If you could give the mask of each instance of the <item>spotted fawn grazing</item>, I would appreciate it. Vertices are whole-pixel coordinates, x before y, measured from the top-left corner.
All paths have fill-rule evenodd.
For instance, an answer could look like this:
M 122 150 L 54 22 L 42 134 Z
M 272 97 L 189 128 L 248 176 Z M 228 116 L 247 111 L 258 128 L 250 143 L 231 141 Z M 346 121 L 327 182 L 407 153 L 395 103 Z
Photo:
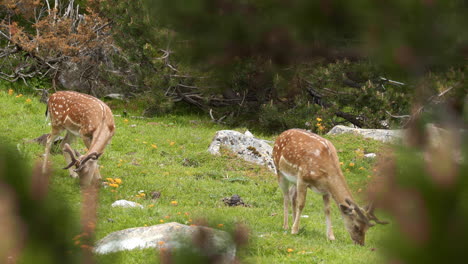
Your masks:
M 308 131 L 297 129 L 291 129 L 284 132 L 276 139 L 273 151 L 273 158 L 276 166 L 279 185 L 283 193 L 284 213 L 283 229 L 288 229 L 288 215 L 290 202 L 292 202 L 293 219 L 292 234 L 297 234 L 299 230 L 299 224 L 301 213 L 305 205 L 307 189 L 309 188 L 323 196 L 327 236 L 329 240 L 335 240 L 330 215 L 330 196 L 334 199 L 341 212 L 345 227 L 354 242 L 360 245 L 364 245 L 366 231 L 376 223 L 381 224 L 388 223 L 379 220 L 375 217 L 373 206 L 359 207 L 354 201 L 343 174 L 341 170 L 336 150 L 330 141 Z
M 72 91 L 61 91 L 53 94 L 49 97 L 46 114 L 50 119 L 52 128 L 47 140 L 43 165 L 43 172 L 45 173 L 52 143 L 57 136 L 64 130 L 66 130 L 66 135 L 60 146 L 63 150 L 64 156 L 68 164 L 64 169 L 68 169 L 71 177 L 79 177 L 81 185 L 88 185 L 101 178 L 98 163 L 98 158 L 102 155 L 105 148 L 109 143 L 115 131 L 114 119 L 110 108 L 102 101 L 92 96 Z M 77 151 L 69 147 L 77 136 L 80 136 L 88 150 L 84 155 L 80 155 Z

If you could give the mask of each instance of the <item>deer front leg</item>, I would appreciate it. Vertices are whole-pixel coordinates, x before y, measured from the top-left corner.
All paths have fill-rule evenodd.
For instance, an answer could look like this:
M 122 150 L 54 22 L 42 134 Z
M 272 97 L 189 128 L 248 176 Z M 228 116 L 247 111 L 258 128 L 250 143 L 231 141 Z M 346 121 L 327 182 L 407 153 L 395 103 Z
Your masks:
M 291 234 L 297 234 L 299 230 L 300 217 L 303 209 L 305 205 L 306 196 L 307 190 L 307 186 L 302 180 L 298 179 L 296 189 L 297 187 L 297 196 L 295 200 L 296 200 L 296 210 L 294 218 L 294 222 L 292 228 Z
M 67 132 L 65 136 L 65 137 L 60 145 L 60 148 L 63 150 L 66 143 L 67 143 L 70 145 L 72 144 L 75 138 L 75 136 L 69 132 Z M 75 178 L 79 177 L 78 176 L 78 174 L 73 170 L 75 169 L 73 166 L 68 169 L 70 177 Z M 66 164 L 70 164 L 72 161 L 72 159 L 69 153 L 64 151 L 63 154 L 66 161 Z
M 284 215 L 283 222 L 283 229 L 288 230 L 289 228 L 288 220 L 289 208 L 290 201 L 288 191 L 289 193 L 288 187 L 289 189 L 289 183 L 281 174 L 281 172 L 277 171 L 278 177 L 279 185 L 283 195 L 283 211 Z
M 44 175 L 47 171 L 47 166 L 48 160 L 50 153 L 51 147 L 54 141 L 60 133 L 61 131 L 58 129 L 51 128 L 53 129 L 47 138 L 44 157 L 42 168 L 42 172 Z
M 330 194 L 325 194 L 324 196 L 323 194 L 324 208 L 325 218 L 326 222 L 327 234 L 327 238 L 332 241 L 335 240 L 335 239 L 332 226 L 330 212 Z

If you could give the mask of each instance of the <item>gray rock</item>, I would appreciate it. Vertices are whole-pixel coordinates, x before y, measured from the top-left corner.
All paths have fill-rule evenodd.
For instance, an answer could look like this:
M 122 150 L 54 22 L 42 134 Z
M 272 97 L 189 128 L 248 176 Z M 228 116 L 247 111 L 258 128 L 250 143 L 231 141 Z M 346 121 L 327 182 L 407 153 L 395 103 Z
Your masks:
M 225 147 L 240 157 L 247 161 L 268 167 L 272 171 L 276 171 L 272 156 L 272 147 L 268 143 L 263 140 L 255 138 L 250 132 L 245 134 L 236 131 L 228 130 L 221 130 L 216 133 L 213 140 L 208 149 L 209 152 L 214 155 L 220 155 L 220 148 Z
M 364 157 L 369 158 L 376 158 L 377 155 L 374 153 L 367 153 L 369 154 L 365 154 Z
M 174 222 L 169 223 L 144 227 L 131 228 L 119 231 L 113 232 L 97 242 L 94 248 L 95 253 L 100 254 L 104 254 L 121 251 L 150 248 L 165 249 L 175 249 L 188 246 L 192 249 L 197 249 L 207 255 L 222 255 L 222 259 L 221 263 L 233 263 L 236 253 L 236 247 L 230 235 L 226 232 L 205 227 L 197 226 L 189 226 Z M 195 245 L 189 244 L 195 241 L 199 241 L 200 237 L 202 240 L 199 245 Z
M 126 200 L 118 200 L 111 204 L 112 207 L 122 207 L 127 208 L 138 207 L 143 208 L 143 206 L 142 205 L 135 202 L 130 201 Z
M 247 130 L 248 131 L 245 131 L 244 135 L 250 137 L 254 137 L 254 136 L 251 132 Z
M 122 94 L 114 93 L 110 93 L 112 94 L 108 94 L 104 96 L 104 98 L 113 99 L 120 100 L 124 100 L 124 95 Z
M 395 142 L 402 139 L 403 135 L 403 130 L 397 130 L 375 129 L 363 129 L 355 128 L 339 125 L 331 129 L 327 134 L 330 135 L 336 135 L 341 134 L 350 133 L 358 135 L 361 135 L 366 138 L 370 138 L 376 140 L 384 142 Z

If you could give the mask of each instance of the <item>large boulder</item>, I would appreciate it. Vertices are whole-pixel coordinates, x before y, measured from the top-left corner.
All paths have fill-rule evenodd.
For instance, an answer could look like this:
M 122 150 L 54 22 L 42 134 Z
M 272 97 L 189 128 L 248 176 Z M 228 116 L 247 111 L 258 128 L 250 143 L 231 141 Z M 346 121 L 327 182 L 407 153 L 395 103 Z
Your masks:
M 265 166 L 274 172 L 276 171 L 272 156 L 272 146 L 265 140 L 257 139 L 248 131 L 244 134 L 236 131 L 228 130 L 221 130 L 216 133 L 213 140 L 208 149 L 209 152 L 214 155 L 220 155 L 220 147 L 226 148 L 245 160 L 254 163 Z
M 339 125 L 332 128 L 327 134 L 330 135 L 336 135 L 341 134 L 350 133 L 358 135 L 361 135 L 366 138 L 370 138 L 376 140 L 384 142 L 395 142 L 402 139 L 404 134 L 403 130 L 397 130 L 375 129 L 361 129 Z
M 193 252 L 205 255 L 212 255 L 221 256 L 221 263 L 233 263 L 236 253 L 236 247 L 231 237 L 228 233 L 223 231 L 200 226 L 189 226 L 174 222 L 169 223 L 144 227 L 131 228 L 113 232 L 97 242 L 94 248 L 95 253 L 100 254 L 105 254 L 119 251 L 152 248 L 168 250 L 181 249 L 191 249 Z

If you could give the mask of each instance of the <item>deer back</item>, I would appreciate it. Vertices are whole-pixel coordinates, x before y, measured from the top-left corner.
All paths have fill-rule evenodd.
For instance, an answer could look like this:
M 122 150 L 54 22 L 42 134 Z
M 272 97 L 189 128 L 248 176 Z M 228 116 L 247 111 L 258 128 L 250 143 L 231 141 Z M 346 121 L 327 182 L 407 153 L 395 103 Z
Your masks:
M 115 130 L 112 113 L 108 106 L 98 99 L 89 95 L 71 91 L 61 91 L 51 95 L 48 102 L 48 114 L 51 120 L 52 126 L 59 129 L 65 129 L 76 135 L 87 135 L 91 136 L 94 132 L 102 126 L 112 132 Z

